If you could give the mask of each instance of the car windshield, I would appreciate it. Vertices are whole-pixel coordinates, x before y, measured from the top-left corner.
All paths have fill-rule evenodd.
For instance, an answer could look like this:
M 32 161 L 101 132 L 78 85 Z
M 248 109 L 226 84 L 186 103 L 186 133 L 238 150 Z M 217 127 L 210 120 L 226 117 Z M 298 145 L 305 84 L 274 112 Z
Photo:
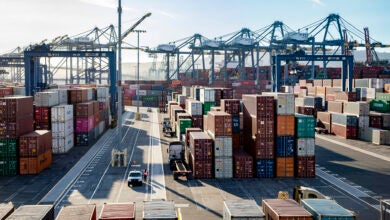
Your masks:
M 137 172 L 132 172 L 131 174 L 130 172 L 130 177 L 137 177 L 141 176 L 141 173 Z

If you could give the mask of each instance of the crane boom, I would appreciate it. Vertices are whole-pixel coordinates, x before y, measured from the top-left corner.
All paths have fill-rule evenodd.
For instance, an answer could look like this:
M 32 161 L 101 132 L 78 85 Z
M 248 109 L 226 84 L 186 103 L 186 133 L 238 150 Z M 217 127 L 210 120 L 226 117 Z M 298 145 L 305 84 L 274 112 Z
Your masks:
M 140 19 L 132 26 L 121 36 L 121 40 L 122 40 L 130 34 L 142 21 L 151 15 L 150 11 L 149 13 L 146 14 Z

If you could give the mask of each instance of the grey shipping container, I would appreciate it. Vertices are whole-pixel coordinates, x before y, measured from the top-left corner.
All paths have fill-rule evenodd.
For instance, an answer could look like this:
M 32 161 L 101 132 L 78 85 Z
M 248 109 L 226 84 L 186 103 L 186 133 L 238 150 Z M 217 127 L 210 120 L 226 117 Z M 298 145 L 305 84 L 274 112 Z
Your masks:
M 36 220 L 54 220 L 54 206 L 52 205 L 23 205 L 19 207 L 6 219 L 9 220 L 19 220 L 23 219 Z
M 356 116 L 343 114 L 333 113 L 332 112 L 332 117 L 331 119 L 332 123 L 344 125 L 349 126 L 358 126 L 358 118 Z
M 334 200 L 324 199 L 305 199 L 301 201 L 301 205 L 309 212 L 313 215 L 313 219 L 316 220 L 341 219 L 346 220 L 354 220 L 356 219 L 356 215 L 351 211 L 346 209 L 340 205 Z
M 223 220 L 264 220 L 265 216 L 261 209 L 254 200 L 226 200 L 228 201 L 224 201 L 223 214 Z
M 96 206 L 97 205 L 93 204 L 86 205 L 71 205 L 63 206 L 59 212 L 56 218 L 56 220 L 68 220 L 72 219 L 83 220 L 96 220 Z
M 144 204 L 143 216 L 143 220 L 158 220 L 162 219 L 167 220 L 177 220 L 178 216 L 174 206 L 174 202 L 172 201 L 145 201 Z

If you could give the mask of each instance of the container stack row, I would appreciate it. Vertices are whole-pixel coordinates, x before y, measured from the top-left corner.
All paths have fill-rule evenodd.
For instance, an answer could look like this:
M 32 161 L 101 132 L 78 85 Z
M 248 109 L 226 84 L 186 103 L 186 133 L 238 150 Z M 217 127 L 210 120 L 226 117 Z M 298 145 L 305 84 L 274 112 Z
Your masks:
M 124 84 L 123 86 L 122 97 L 123 105 L 134 106 L 138 105 L 142 107 L 159 107 L 163 103 L 167 101 L 166 85 L 160 84 L 136 84 L 136 82 L 129 82 L 133 84 Z

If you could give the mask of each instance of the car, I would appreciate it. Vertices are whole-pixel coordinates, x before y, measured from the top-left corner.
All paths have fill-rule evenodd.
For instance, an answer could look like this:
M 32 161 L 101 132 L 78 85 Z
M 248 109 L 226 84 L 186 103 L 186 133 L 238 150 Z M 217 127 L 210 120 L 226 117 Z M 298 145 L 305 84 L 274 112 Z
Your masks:
M 131 186 L 135 186 L 137 185 L 142 186 L 143 182 L 142 177 L 142 172 L 138 170 L 132 170 L 131 172 L 130 170 L 128 177 L 127 182 L 128 180 L 128 184 L 129 188 Z
M 149 106 L 147 109 L 147 112 L 152 112 L 152 110 Z

